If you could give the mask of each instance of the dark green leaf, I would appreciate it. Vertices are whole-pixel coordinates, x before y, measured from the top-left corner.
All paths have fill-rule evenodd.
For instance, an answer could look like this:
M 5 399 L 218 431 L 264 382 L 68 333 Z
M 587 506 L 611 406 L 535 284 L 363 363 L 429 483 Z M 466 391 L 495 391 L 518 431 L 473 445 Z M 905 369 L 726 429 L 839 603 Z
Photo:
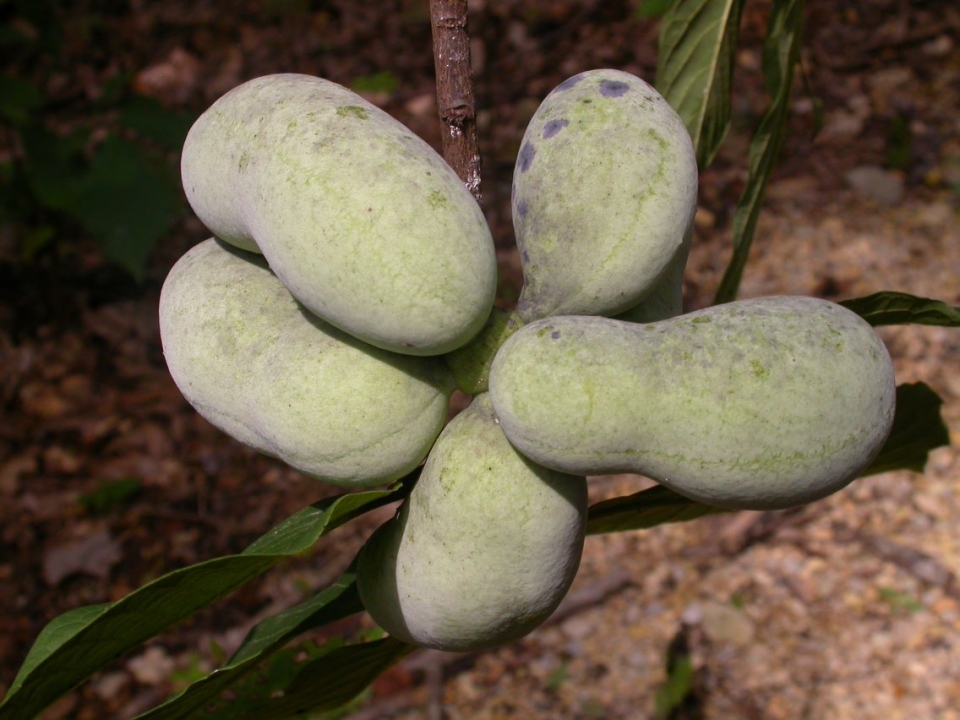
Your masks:
M 261 622 L 249 632 L 243 643 L 226 664 L 153 710 L 138 716 L 139 720 L 186 720 L 218 699 L 221 693 L 259 664 L 297 636 L 312 629 L 338 620 L 363 610 L 355 584 L 355 570 L 352 566 L 332 585 L 305 602 Z
M 42 97 L 39 91 L 33 83 L 19 78 L 4 76 L 0 76 L 0 116 L 14 126 L 21 127 L 35 120 L 32 114 L 42 106 Z
M 250 580 L 265 572 L 281 559 L 305 552 L 324 534 L 366 511 L 399 499 L 403 489 L 352 493 L 328 499 L 302 510 L 254 542 L 241 554 L 213 559 L 169 573 L 113 603 L 71 611 L 53 620 L 40 634 L 0 705 L 0 720 L 18 720 L 32 717 L 95 672 L 144 641 L 220 599 Z
M 691 657 L 688 652 L 677 657 L 673 658 L 666 681 L 658 688 L 655 698 L 655 717 L 659 720 L 668 720 L 674 716 L 674 711 L 681 707 L 693 690 L 693 686 L 695 675 Z
M 723 140 L 729 127 L 731 111 L 731 84 L 741 11 L 745 0 L 676 0 L 668 9 L 661 22 L 656 87 L 682 118 L 693 140 L 700 169 L 704 169 L 711 163 Z
M 586 531 L 588 535 L 651 528 L 661 524 L 688 521 L 712 514 L 727 512 L 725 509 L 709 506 L 684 497 L 662 486 L 656 486 L 632 495 L 603 501 L 590 507 Z
M 868 296 L 841 301 L 840 304 L 855 312 L 874 326 L 898 324 L 915 324 L 960 327 L 960 308 L 948 305 L 942 301 L 920 297 L 898 292 L 879 292 Z
M 79 497 L 78 501 L 87 512 L 98 515 L 106 514 L 113 509 L 124 504 L 138 494 L 142 486 L 142 481 L 134 476 L 117 480 L 102 480 L 98 482 L 96 489 Z
M 735 300 L 746 263 L 761 208 L 763 196 L 784 136 L 789 111 L 793 72 L 799 56 L 804 0 L 777 0 L 774 5 L 764 49 L 764 75 L 767 88 L 772 97 L 772 103 L 763 118 L 750 145 L 748 179 L 734 214 L 733 225 L 733 254 L 714 300 L 718 304 Z
M 342 647 L 303 664 L 282 697 L 247 705 L 241 709 L 227 708 L 228 713 L 222 716 L 223 720 L 279 720 L 313 712 L 319 712 L 337 708 L 353 699 L 381 674 L 414 650 L 416 646 L 389 637 L 376 641 Z
M 119 121 L 122 125 L 136 132 L 139 137 L 156 142 L 168 150 L 179 151 L 190 128 L 196 119 L 196 115 L 167 109 L 155 99 L 138 95 L 132 97 L 121 109 Z
M 878 456 L 863 475 L 870 475 L 894 470 L 905 469 L 920 472 L 924 470 L 930 450 L 950 444 L 949 431 L 940 414 L 942 400 L 930 387 L 923 383 L 898 385 L 897 390 L 895 416 L 890 436 Z
M 350 87 L 356 92 L 385 93 L 389 94 L 395 91 L 399 85 L 399 80 L 391 71 L 384 71 L 371 75 L 358 77 L 353 80 Z
M 640 18 L 659 17 L 663 15 L 673 5 L 680 0 L 641 0 L 634 11 L 635 16 Z
M 913 152 L 913 137 L 910 127 L 909 117 L 901 113 L 893 119 L 887 139 L 886 158 L 886 165 L 892 169 L 905 171 L 909 169 Z
M 20 255 L 21 259 L 28 262 L 33 260 L 38 254 L 52 242 L 56 235 L 56 229 L 50 225 L 42 225 L 26 230 L 21 238 L 20 247 Z
M 24 169 L 26 182 L 32 194 L 40 204 L 46 208 L 75 216 L 83 204 L 81 186 L 86 168 L 81 152 L 81 140 L 75 137 L 61 137 L 49 132 L 38 125 L 30 125 L 19 131 L 24 153 Z
M 109 137 L 98 149 L 81 187 L 82 200 L 74 212 L 81 224 L 100 244 L 106 256 L 123 267 L 137 278 L 141 277 L 152 248 L 184 208 L 178 188 L 169 169 L 152 162 L 142 147 L 117 137 Z

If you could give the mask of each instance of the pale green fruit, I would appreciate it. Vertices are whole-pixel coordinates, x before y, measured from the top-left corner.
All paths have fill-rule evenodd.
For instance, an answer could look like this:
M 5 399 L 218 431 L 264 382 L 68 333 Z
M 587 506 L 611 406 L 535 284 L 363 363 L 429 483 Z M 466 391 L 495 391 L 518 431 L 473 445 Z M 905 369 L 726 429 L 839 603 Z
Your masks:
M 696 206 L 698 174 L 694 149 L 685 125 L 669 105 L 650 85 L 628 73 L 607 69 L 584 72 L 564 81 L 547 96 L 528 125 L 518 156 L 513 179 L 513 218 L 525 283 L 517 309 L 526 320 L 555 315 L 615 315 L 636 305 L 651 291 L 681 247 L 692 222 Z
M 586 479 L 548 470 L 524 458 L 507 441 L 494 418 L 488 395 L 482 394 L 444 429 L 428 458 L 421 476 L 396 517 L 377 530 L 360 553 L 357 579 L 359 594 L 372 618 L 390 634 L 404 641 L 447 651 L 474 651 L 510 642 L 528 634 L 551 614 L 569 589 L 578 567 L 583 547 L 587 502 Z
M 198 119 L 186 137 L 181 164 L 184 192 L 201 221 L 220 239 L 247 250 L 260 250 L 287 289 L 312 312 L 365 342 L 400 353 L 418 355 L 440 354 L 461 346 L 481 329 L 491 309 L 497 284 L 494 245 L 481 210 L 455 173 L 430 146 L 386 113 L 336 83 L 305 75 L 281 74 L 254 79 L 225 94 Z
M 296 302 L 258 255 L 242 252 L 211 239 L 197 245 L 178 261 L 164 282 L 160 300 L 160 328 L 165 358 L 172 377 L 190 404 L 211 423 L 240 441 L 320 480 L 346 486 L 365 486 L 387 483 L 408 473 L 422 461 L 446 421 L 448 401 L 453 385 L 439 359 L 404 356 L 374 348 L 323 322 Z
M 866 321 L 839 305 L 809 297 L 774 297 L 731 303 L 646 325 L 596 317 L 557 317 L 534 322 L 518 331 L 501 347 L 492 365 L 489 387 L 496 413 L 508 438 L 526 456 L 551 468 L 580 474 L 639 473 L 655 479 L 679 493 L 710 505 L 731 508 L 781 508 L 810 502 L 844 487 L 871 463 L 889 434 L 894 414 L 895 386 L 893 367 L 884 345 Z
M 665 270 L 651 288 L 649 292 L 640 303 L 617 316 L 617 319 L 638 323 L 647 323 L 672 318 L 683 313 L 683 277 L 692 241 L 692 228 L 686 234 L 682 245 L 677 250 Z

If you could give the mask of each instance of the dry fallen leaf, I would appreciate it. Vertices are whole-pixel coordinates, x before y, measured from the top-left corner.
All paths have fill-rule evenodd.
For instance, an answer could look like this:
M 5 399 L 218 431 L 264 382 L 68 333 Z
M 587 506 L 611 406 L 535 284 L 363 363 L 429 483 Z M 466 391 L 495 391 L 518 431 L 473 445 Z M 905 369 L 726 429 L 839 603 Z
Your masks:
M 121 548 L 108 531 L 104 530 L 85 538 L 52 548 L 46 552 L 43 561 L 43 577 L 48 585 L 55 586 L 68 576 L 79 573 L 91 575 L 100 579 L 105 579 L 109 576 L 110 570 L 122 557 Z

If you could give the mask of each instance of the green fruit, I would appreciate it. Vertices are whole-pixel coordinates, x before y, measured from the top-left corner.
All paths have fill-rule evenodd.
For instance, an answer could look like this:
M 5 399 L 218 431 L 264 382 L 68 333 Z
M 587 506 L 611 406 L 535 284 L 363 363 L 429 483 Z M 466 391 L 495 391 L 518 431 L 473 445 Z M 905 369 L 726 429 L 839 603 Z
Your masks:
M 653 322 L 679 316 L 683 311 L 683 280 L 685 268 L 692 242 L 692 228 L 686 234 L 682 245 L 677 250 L 665 270 L 642 301 L 632 308 L 616 316 L 617 319 L 639 323 Z
M 866 321 L 837 304 L 808 297 L 779 297 L 735 302 L 645 325 L 595 317 L 556 317 L 531 323 L 517 332 L 500 348 L 490 372 L 490 394 L 504 433 L 525 456 L 556 470 L 581 474 L 641 473 L 694 500 L 725 508 L 782 508 L 816 500 L 845 486 L 871 463 L 888 436 L 894 415 L 895 389 L 893 367 L 883 344 Z
M 518 308 L 526 321 L 553 315 L 614 315 L 631 308 L 646 297 L 676 255 L 691 225 L 696 207 L 698 174 L 693 144 L 681 119 L 652 87 L 632 75 L 614 70 L 594 70 L 574 76 L 554 89 L 537 110 L 524 135 L 513 177 L 513 219 L 525 280 Z
M 488 395 L 480 395 L 444 429 L 427 460 L 421 476 L 396 517 L 377 530 L 361 551 L 357 575 L 358 591 L 369 614 L 387 632 L 404 641 L 447 651 L 474 651 L 509 642 L 528 634 L 552 613 L 568 590 L 578 568 L 583 544 L 587 504 L 586 479 L 548 470 L 524 458 L 508 443 L 494 418 Z
M 190 404 L 215 426 L 261 452 L 278 457 L 305 474 L 342 486 L 363 486 L 387 483 L 408 473 L 422 461 L 446 420 L 448 401 L 453 385 L 440 359 L 403 356 L 368 346 L 304 310 L 281 284 L 260 256 L 242 252 L 211 239 L 197 245 L 178 261 L 165 280 L 160 299 L 160 328 L 165 358 L 172 377 Z
M 492 307 L 497 284 L 494 245 L 482 211 L 455 173 L 431 147 L 386 113 L 336 83 L 305 75 L 279 74 L 251 80 L 224 95 L 197 120 L 187 136 L 182 155 L 182 176 L 187 198 L 202 222 L 220 239 L 247 250 L 261 251 L 280 280 L 301 303 L 326 321 L 368 343 L 403 354 L 428 355 L 444 353 L 464 344 L 481 329 Z

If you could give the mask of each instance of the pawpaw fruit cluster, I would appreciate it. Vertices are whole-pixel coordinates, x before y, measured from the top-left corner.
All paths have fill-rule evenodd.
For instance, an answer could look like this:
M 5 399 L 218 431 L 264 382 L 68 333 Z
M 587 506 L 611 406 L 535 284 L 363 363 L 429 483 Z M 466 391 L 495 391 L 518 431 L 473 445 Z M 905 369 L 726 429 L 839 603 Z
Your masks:
M 171 375 L 198 412 L 233 437 L 320 480 L 353 488 L 388 483 L 426 462 L 397 515 L 373 534 L 359 556 L 357 582 L 362 602 L 376 622 L 401 640 L 444 650 L 475 651 L 520 638 L 547 619 L 568 591 L 579 565 L 587 519 L 587 475 L 640 472 L 691 498 L 726 508 L 775 508 L 809 502 L 843 487 L 869 464 L 890 432 L 895 394 L 892 366 L 883 344 L 864 321 L 836 304 L 810 298 L 764 298 L 681 315 L 682 279 L 696 206 L 697 168 L 692 143 L 681 120 L 649 84 L 620 70 L 594 70 L 567 79 L 548 95 L 529 123 L 515 165 L 511 208 L 525 281 L 517 308 L 508 314 L 492 309 L 497 278 L 493 243 L 482 212 L 455 174 L 430 147 L 382 111 L 335 83 L 302 75 L 273 75 L 250 81 L 228 93 L 199 118 L 183 147 L 182 172 L 188 200 L 214 236 L 185 254 L 166 280 L 160 301 L 161 336 Z M 474 398 L 467 409 L 446 424 L 448 399 L 457 384 Z

